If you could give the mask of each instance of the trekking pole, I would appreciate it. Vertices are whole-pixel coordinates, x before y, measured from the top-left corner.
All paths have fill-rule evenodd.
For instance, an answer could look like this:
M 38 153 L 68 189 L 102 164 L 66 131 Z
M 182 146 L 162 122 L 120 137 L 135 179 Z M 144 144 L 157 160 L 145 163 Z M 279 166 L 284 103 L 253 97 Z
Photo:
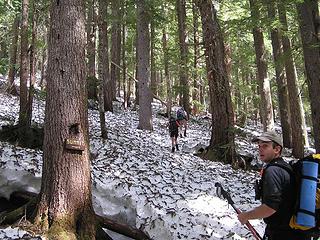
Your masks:
M 238 214 L 242 212 L 236 207 L 235 208 L 234 202 L 231 197 L 229 193 L 224 190 L 222 186 L 218 181 L 215 185 L 217 192 L 218 197 L 221 197 L 221 195 L 227 200 L 228 204 L 230 204 L 236 212 Z M 253 235 L 257 240 L 262 240 L 261 236 L 259 234 L 249 222 L 247 221 L 245 224 Z

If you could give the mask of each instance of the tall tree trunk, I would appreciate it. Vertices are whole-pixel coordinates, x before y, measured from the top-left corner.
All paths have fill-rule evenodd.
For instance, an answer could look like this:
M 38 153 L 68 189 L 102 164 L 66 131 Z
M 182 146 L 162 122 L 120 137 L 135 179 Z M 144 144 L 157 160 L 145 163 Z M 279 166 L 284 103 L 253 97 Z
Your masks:
M 103 92 L 104 87 L 108 80 L 108 74 L 107 70 L 105 66 L 108 62 L 108 58 L 107 37 L 107 24 L 106 20 L 108 3 L 106 0 L 99 0 L 99 35 L 98 66 L 98 71 L 99 75 L 98 80 L 98 92 L 99 108 L 100 124 L 101 134 L 102 138 L 106 139 L 107 137 L 107 131 L 106 127 L 105 118 L 104 99 Z M 110 99 L 112 104 L 112 98 L 111 100 L 109 96 L 109 98 Z
M 169 61 L 168 51 L 167 34 L 166 29 L 167 28 L 163 27 L 162 32 L 162 44 L 164 67 L 164 75 L 166 83 L 167 95 L 167 116 L 169 117 L 171 116 L 172 104 L 172 85 L 171 80 L 169 74 Z
M 133 90 L 131 90 L 133 86 L 132 87 L 132 83 L 131 80 L 135 77 L 135 71 L 133 71 L 133 75 L 134 77 L 131 78 L 130 76 L 128 79 L 128 91 L 127 102 L 127 106 L 130 107 L 131 105 L 131 100 L 130 102 L 131 96 L 131 95 L 133 92 Z M 135 41 L 133 37 L 131 44 L 131 51 L 133 56 L 132 58 L 136 56 L 134 54 L 135 50 Z M 133 64 L 133 66 L 135 66 L 134 62 Z M 134 83 L 135 85 L 135 80 Z M 131 61 L 133 62 L 135 61 Z
M 103 26 L 104 35 L 103 36 L 101 35 L 103 43 L 103 47 L 106 54 L 103 59 L 104 59 L 102 65 L 103 63 L 103 73 L 105 76 L 103 77 L 104 81 L 103 86 L 103 93 L 104 101 L 103 99 L 104 105 L 104 110 L 107 111 L 113 112 L 113 98 L 115 95 L 115 88 L 113 88 L 113 85 L 110 73 L 109 54 L 108 36 L 107 25 L 108 27 L 107 18 L 107 14 L 109 1 L 106 1 L 106 9 L 103 10 L 106 11 L 106 15 L 102 16 L 99 16 L 101 23 Z
M 189 89 L 188 74 L 188 49 L 186 40 L 186 4 L 185 0 L 176 0 L 176 7 L 178 19 L 178 33 L 179 37 L 180 55 L 179 69 L 180 83 L 180 105 L 182 105 L 187 112 L 189 114 L 191 110 L 190 103 Z
M 95 239 L 95 223 L 92 204 L 91 181 L 89 151 L 88 125 L 85 50 L 86 41 L 85 30 L 85 14 L 83 1 L 78 0 L 52 2 L 50 16 L 51 20 L 48 47 L 48 61 L 47 90 L 45 117 L 42 183 L 37 205 L 35 221 L 48 231 L 48 238 L 57 240 L 76 239 Z
M 27 111 L 27 120 L 28 126 L 31 126 L 32 116 L 33 99 L 34 95 L 34 91 L 36 68 L 36 51 L 37 31 L 37 10 L 35 4 L 35 2 L 33 2 L 33 7 L 32 26 L 32 37 L 30 49 L 30 82 L 28 98 Z
M 266 60 L 264 43 L 262 29 L 259 27 L 254 27 L 253 30 L 254 43 L 256 58 L 256 60 L 258 75 L 259 88 L 261 101 L 261 106 L 260 108 L 262 112 L 261 114 L 264 131 L 274 128 L 274 121 L 272 104 L 271 95 L 270 82 L 267 76 L 267 64 Z M 251 13 L 253 21 L 257 21 L 260 17 L 256 0 L 250 0 Z
M 320 152 L 320 93 L 320 56 L 319 43 L 320 45 L 319 36 L 320 32 L 319 21 L 319 14 L 318 1 L 314 0 L 305 1 L 297 5 L 297 8 L 299 17 L 299 21 L 304 57 L 305 66 L 311 106 L 313 129 L 313 134 L 315 141 L 315 147 L 317 152 Z
M 303 116 L 303 109 L 301 97 L 300 95 L 295 72 L 294 62 L 291 50 L 291 44 L 289 39 L 286 34 L 282 34 L 283 49 L 285 56 L 285 68 L 287 80 L 290 109 L 290 120 L 292 136 L 292 152 L 295 157 L 299 158 L 303 157 L 304 153 L 304 142 L 307 138 L 303 132 L 303 123 L 305 120 Z M 283 29 L 286 33 L 288 30 L 285 5 L 281 1 L 278 4 L 278 12 L 280 21 Z
M 202 22 L 203 35 L 205 50 L 207 73 L 210 95 L 212 115 L 212 128 L 210 144 L 209 148 L 214 151 L 213 159 L 233 164 L 235 159 L 235 155 L 234 134 L 233 130 L 234 124 L 234 116 L 231 99 L 228 75 L 226 69 L 225 56 L 223 38 L 212 1 L 208 0 L 198 0 L 197 4 L 199 8 Z
M 201 77 L 201 81 L 199 87 L 199 93 L 200 103 L 205 105 L 206 103 L 205 94 L 205 90 L 204 83 Z
M 8 82 L 7 93 L 15 95 L 17 95 L 17 91 L 16 87 L 14 83 L 16 72 L 17 52 L 18 37 L 19 23 L 19 16 L 17 15 L 14 20 L 12 27 L 11 33 L 12 35 L 10 49 L 10 58 L 9 65 Z
M 137 0 L 137 29 L 138 37 L 137 41 L 138 73 L 139 101 L 139 122 L 138 129 L 153 130 L 151 105 L 152 97 L 151 91 L 149 87 L 150 81 L 149 71 L 150 67 L 150 45 L 149 26 L 150 18 L 148 14 L 150 10 L 147 7 L 145 0 Z
M 199 89 L 198 62 L 199 54 L 200 56 L 199 49 L 198 29 L 199 27 L 199 17 L 198 10 L 196 5 L 195 0 L 193 0 L 192 6 L 193 20 L 193 35 L 194 46 L 193 74 L 193 88 L 192 95 L 193 109 L 194 113 L 198 113 L 199 109 L 198 108 L 199 102 L 200 104 L 199 93 Z
M 151 86 L 150 86 L 152 93 L 156 95 L 157 91 L 156 77 L 155 62 L 155 27 L 154 20 L 151 20 L 151 24 L 150 27 L 151 31 L 150 46 L 150 52 L 151 56 L 150 60 L 151 70 Z
M 124 20 L 122 24 L 122 62 L 123 76 L 122 74 L 123 80 L 123 91 L 124 105 L 124 109 L 127 109 L 128 105 L 128 101 L 127 82 L 127 68 L 125 56 L 126 56 L 125 45 L 126 47 L 126 25 L 125 21 L 126 13 L 126 7 L 124 2 L 123 5 L 123 14 L 124 12 L 123 18 Z
M 97 99 L 97 84 L 95 64 L 96 64 L 96 19 L 95 4 L 95 0 L 89 0 L 88 2 L 87 19 L 87 24 L 86 28 L 87 36 L 87 60 L 88 58 L 87 67 L 87 72 L 88 92 L 88 98 L 91 99 Z
M 283 55 L 282 50 L 282 46 L 281 41 L 279 36 L 279 32 L 277 28 L 273 28 L 271 31 L 271 37 L 273 52 L 273 56 L 275 67 L 276 79 L 277 85 L 278 105 L 279 103 L 280 120 L 281 124 L 283 141 L 284 147 L 291 148 L 292 144 L 292 133 L 290 123 L 290 113 L 289 102 L 288 89 L 286 80 L 285 76 L 284 67 L 280 60 Z M 268 15 L 269 19 L 275 22 L 276 20 L 274 1 L 268 0 L 266 3 L 268 10 Z
M 28 90 L 27 86 L 28 74 L 28 20 L 29 4 L 29 0 L 23 0 L 22 3 L 22 12 L 21 35 L 21 39 L 20 72 L 20 100 L 19 121 L 19 125 L 28 129 L 28 124 L 27 119 L 28 121 L 27 112 Z
M 45 77 L 45 68 L 47 60 L 47 55 L 46 51 L 48 50 L 44 49 L 42 51 L 41 69 L 41 76 L 39 85 L 40 85 L 42 91 L 44 88 L 44 83 L 46 78 Z
M 135 45 L 136 49 L 135 54 L 136 59 L 135 63 L 136 61 L 135 71 L 136 69 L 135 74 L 135 78 L 138 79 L 135 83 L 135 108 L 138 104 L 139 106 L 139 100 L 140 102 L 139 95 L 139 81 L 138 76 L 139 76 L 138 57 L 139 59 L 138 54 L 138 31 L 136 31 L 136 38 Z M 137 28 L 138 30 L 138 26 L 136 26 Z
M 111 86 L 112 91 L 111 91 L 113 95 L 112 96 L 113 100 L 116 100 L 117 83 L 120 83 L 120 70 L 118 66 L 120 66 L 121 44 L 121 34 L 120 13 L 120 1 L 118 0 L 112 0 L 111 3 L 112 18 L 111 37 L 111 72 L 110 70 L 111 81 L 112 85 Z

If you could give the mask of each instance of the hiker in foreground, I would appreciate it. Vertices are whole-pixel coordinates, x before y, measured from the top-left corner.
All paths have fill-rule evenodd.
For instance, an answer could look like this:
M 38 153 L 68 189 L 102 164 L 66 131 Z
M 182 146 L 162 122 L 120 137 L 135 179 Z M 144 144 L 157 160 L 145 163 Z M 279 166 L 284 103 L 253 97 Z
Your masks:
M 272 131 L 262 133 L 262 135 L 253 139 L 253 142 L 258 142 L 259 153 L 259 157 L 266 165 L 263 170 L 261 179 L 256 187 L 256 199 L 261 199 L 261 205 L 249 211 L 238 214 L 238 218 L 241 223 L 244 224 L 251 219 L 259 219 L 263 218 L 266 224 L 265 233 L 263 239 L 266 240 L 306 240 L 311 238 L 301 231 L 294 230 L 288 225 L 293 214 L 296 196 L 295 185 L 295 177 L 287 171 L 286 168 L 290 169 L 292 167 L 282 159 L 281 154 L 283 146 L 282 139 L 278 134 Z
M 175 118 L 171 116 L 169 120 L 169 132 L 172 144 L 172 152 L 175 152 L 175 148 L 178 152 L 179 150 L 177 141 L 179 130 L 179 122 Z

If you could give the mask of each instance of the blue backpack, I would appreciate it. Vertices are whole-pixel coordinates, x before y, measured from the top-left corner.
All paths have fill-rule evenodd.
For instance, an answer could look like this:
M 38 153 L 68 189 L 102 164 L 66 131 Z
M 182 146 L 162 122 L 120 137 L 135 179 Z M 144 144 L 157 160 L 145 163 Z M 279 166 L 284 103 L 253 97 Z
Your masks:
M 297 161 L 290 162 L 290 166 L 282 164 L 276 163 L 272 163 L 267 166 L 277 166 L 281 168 L 286 170 L 295 180 L 295 189 L 296 195 L 294 212 L 290 220 L 289 224 L 291 228 L 304 231 L 316 232 L 320 233 L 320 154 L 313 154 Z
M 295 208 L 295 212 L 291 219 L 290 224 L 291 228 L 305 231 L 310 230 L 316 230 L 319 234 L 320 228 L 320 154 L 313 154 L 302 159 L 292 164 L 291 165 L 295 176 L 297 192 L 296 204 Z
M 186 115 L 185 112 L 183 108 L 179 108 L 177 111 L 177 119 L 180 120 L 186 119 Z

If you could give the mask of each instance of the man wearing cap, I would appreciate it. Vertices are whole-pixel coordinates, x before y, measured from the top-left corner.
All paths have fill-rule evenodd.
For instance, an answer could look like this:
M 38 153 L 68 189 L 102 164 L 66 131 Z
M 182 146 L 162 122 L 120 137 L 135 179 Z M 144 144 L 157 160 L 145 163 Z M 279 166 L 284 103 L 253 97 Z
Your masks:
M 259 136 L 254 138 L 253 142 L 258 142 L 259 154 L 260 159 L 266 164 L 262 172 L 262 176 L 256 189 L 260 189 L 256 193 L 256 199 L 261 199 L 261 205 L 249 211 L 238 214 L 238 218 L 242 225 L 251 219 L 259 219 L 263 218 L 266 224 L 265 233 L 263 239 L 266 240 L 303 240 L 308 239 L 293 230 L 289 227 L 289 222 L 293 212 L 295 195 L 294 184 L 294 179 L 286 168 L 291 169 L 290 165 L 282 159 L 281 154 L 283 146 L 282 137 L 273 131 L 268 131 L 263 133 Z

